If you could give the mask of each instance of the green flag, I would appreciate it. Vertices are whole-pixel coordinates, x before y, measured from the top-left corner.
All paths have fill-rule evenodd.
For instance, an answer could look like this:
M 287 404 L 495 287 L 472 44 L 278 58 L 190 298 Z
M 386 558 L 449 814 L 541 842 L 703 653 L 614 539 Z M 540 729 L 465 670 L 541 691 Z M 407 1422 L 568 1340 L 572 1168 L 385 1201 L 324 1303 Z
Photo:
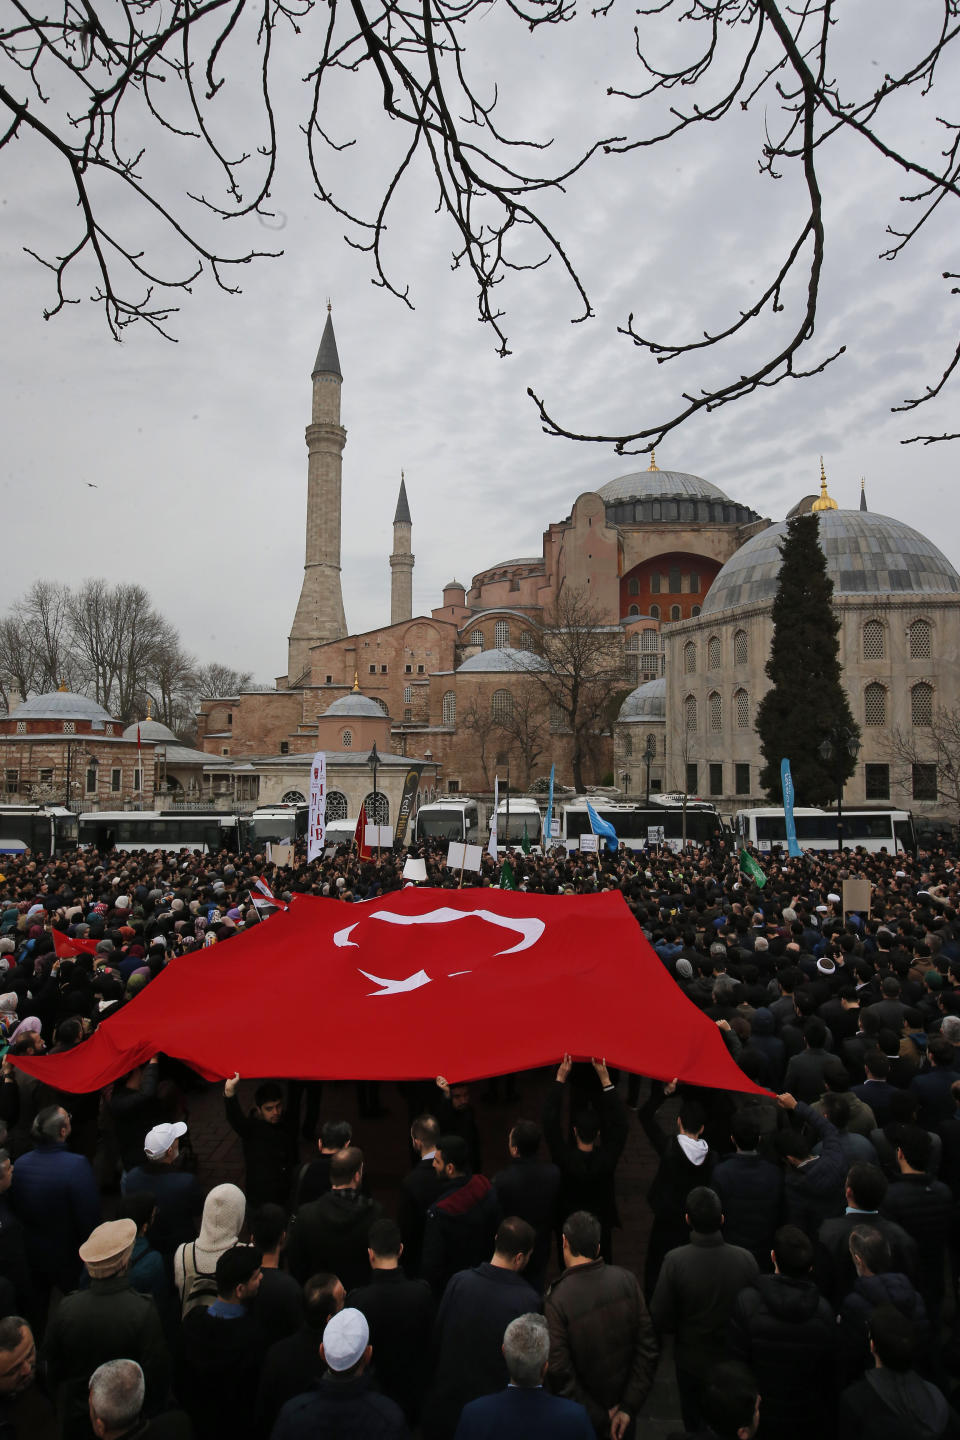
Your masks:
M 505 859 L 502 866 L 499 888 L 509 890 L 516 890 L 517 888 L 513 869 L 509 860 Z
M 767 877 L 757 861 L 749 853 L 744 846 L 739 854 L 740 869 L 751 877 L 761 890 L 765 885 Z
M 522 843 L 521 847 L 524 854 L 529 855 L 531 847 L 528 833 L 526 820 L 524 823 Z

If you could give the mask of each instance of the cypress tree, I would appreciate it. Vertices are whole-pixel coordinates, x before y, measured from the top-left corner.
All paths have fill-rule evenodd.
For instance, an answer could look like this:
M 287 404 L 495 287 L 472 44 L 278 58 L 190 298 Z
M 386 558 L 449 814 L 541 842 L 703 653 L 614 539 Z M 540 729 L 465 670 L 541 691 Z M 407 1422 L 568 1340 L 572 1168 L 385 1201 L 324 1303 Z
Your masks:
M 777 593 L 772 607 L 773 637 L 766 671 L 772 685 L 758 707 L 756 726 L 765 763 L 759 781 L 772 802 L 782 804 L 780 767 L 783 756 L 790 759 L 797 805 L 822 806 L 836 799 L 838 771 L 848 781 L 857 762 L 842 745 L 826 764 L 817 749 L 824 740 L 846 730 L 859 738 L 842 682 L 842 669 L 839 657 L 839 619 L 832 605 L 833 585 L 819 541 L 819 521 L 816 513 L 791 517 L 780 545 L 782 559 Z

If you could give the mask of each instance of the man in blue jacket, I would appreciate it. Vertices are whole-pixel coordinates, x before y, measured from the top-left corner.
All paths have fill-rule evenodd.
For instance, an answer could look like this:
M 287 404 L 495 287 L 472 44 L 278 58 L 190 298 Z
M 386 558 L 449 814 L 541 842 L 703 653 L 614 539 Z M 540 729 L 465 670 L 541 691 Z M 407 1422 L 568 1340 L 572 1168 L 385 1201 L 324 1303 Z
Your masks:
M 584 1407 L 576 1402 L 550 1393 L 543 1385 L 549 1362 L 549 1332 L 547 1322 L 540 1314 L 530 1313 L 517 1317 L 505 1329 L 502 1348 L 510 1383 L 504 1391 L 469 1402 L 463 1409 L 454 1440 L 595 1440 L 594 1428 Z
M 17 1159 L 10 1192 L 11 1204 L 23 1224 L 28 1255 L 42 1313 L 44 1300 L 54 1285 L 66 1294 L 77 1287 L 82 1267 L 77 1250 L 100 1222 L 100 1197 L 91 1164 L 84 1156 L 68 1151 L 67 1142 L 71 1132 L 71 1115 L 60 1106 L 49 1106 L 38 1112 L 31 1129 L 36 1148 Z

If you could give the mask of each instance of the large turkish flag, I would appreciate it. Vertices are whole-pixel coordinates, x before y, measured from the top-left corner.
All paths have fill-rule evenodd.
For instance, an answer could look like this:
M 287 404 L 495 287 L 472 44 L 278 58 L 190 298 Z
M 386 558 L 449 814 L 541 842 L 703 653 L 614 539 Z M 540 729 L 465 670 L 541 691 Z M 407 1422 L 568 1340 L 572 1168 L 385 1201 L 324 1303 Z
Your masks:
M 356 905 L 305 896 L 296 897 L 288 910 L 224 943 L 178 958 L 78 1049 L 51 1057 L 15 1060 L 25 1071 L 60 1089 L 83 1092 L 104 1086 L 159 1051 L 186 1061 L 210 1079 L 231 1075 L 339 1079 L 475 1078 L 552 1063 L 568 1051 L 576 1058 L 605 1057 L 608 1063 L 654 1077 L 741 1090 L 757 1089 L 734 1064 L 715 1025 L 684 996 L 647 943 L 618 891 L 588 897 L 540 895 L 494 890 L 408 889 Z

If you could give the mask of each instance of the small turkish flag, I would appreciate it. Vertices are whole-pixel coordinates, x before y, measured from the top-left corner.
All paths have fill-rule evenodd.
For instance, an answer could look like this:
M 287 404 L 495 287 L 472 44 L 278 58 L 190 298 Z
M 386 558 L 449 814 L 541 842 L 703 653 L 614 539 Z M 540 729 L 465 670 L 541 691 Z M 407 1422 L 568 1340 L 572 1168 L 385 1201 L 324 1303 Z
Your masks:
M 356 826 L 354 839 L 357 846 L 358 858 L 363 859 L 372 859 L 372 849 L 366 844 L 365 831 L 367 818 L 365 809 L 362 805 Z
M 52 931 L 55 953 L 58 959 L 71 959 L 82 953 L 96 955 L 98 941 L 94 939 L 71 938 L 55 928 Z
M 648 944 L 618 891 L 592 896 L 551 896 L 489 889 L 447 890 L 410 888 L 356 905 L 302 895 L 265 927 L 252 927 L 211 951 L 175 958 L 134 1000 L 105 1021 L 83 1046 L 44 1058 L 17 1057 L 14 1063 L 56 1089 L 84 1091 L 102 1087 L 160 1051 L 186 1061 L 210 1079 L 234 1074 L 321 1079 L 420 1079 L 443 1074 L 469 1079 L 557 1062 L 566 1051 L 576 1058 L 597 1057 L 640 1074 L 724 1088 L 759 1091 L 735 1065 L 716 1026 L 684 996 Z M 248 999 L 262 980 L 265 965 L 285 979 L 275 1001 L 279 1025 Z M 318 1043 L 317 1016 L 323 1017 L 322 1043 Z

